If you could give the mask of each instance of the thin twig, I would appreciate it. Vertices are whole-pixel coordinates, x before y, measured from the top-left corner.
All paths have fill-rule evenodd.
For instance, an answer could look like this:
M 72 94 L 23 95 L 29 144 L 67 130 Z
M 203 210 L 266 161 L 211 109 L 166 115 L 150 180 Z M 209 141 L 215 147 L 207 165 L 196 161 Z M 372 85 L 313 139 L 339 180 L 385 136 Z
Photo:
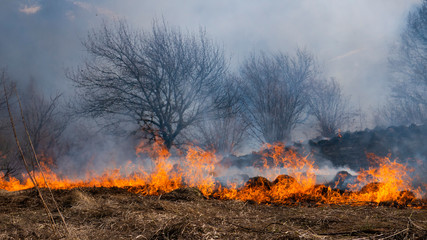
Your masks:
M 6 86 L 5 81 L 5 76 L 3 71 L 2 75 L 3 89 L 4 89 L 5 97 L 6 102 L 10 120 L 16 144 L 17 144 L 18 150 L 20 154 L 24 164 L 26 170 L 28 174 L 30 179 L 35 187 L 42 202 L 42 203 L 51 222 L 51 226 L 53 230 L 57 233 L 59 233 L 56 227 L 56 223 L 55 222 L 52 214 L 47 205 L 39 188 L 38 184 L 36 180 L 31 174 L 31 172 L 29 168 L 22 149 L 18 139 L 16 129 L 10 107 L 9 100 L 7 94 Z
M 56 200 L 55 199 L 51 189 L 45 177 L 44 172 L 41 166 L 39 161 L 32 141 L 28 130 L 26 122 L 24 117 L 23 110 L 19 96 L 17 92 L 16 87 L 14 87 L 14 89 L 18 102 L 20 110 L 22 122 L 32 151 L 33 155 L 33 156 L 41 174 L 44 182 L 49 191 L 50 195 L 59 214 L 64 225 L 65 229 L 70 236 L 71 234 L 69 230 L 64 217 L 59 208 Z
M 400 234 L 405 232 L 409 232 L 409 228 L 405 228 L 407 229 L 404 229 L 393 234 L 385 237 L 381 239 L 389 239 L 394 237 Z
M 418 229 L 422 231 L 426 231 L 426 229 L 416 224 L 415 223 L 411 218 L 413 213 L 413 211 L 410 216 L 408 218 L 410 224 L 411 224 Z

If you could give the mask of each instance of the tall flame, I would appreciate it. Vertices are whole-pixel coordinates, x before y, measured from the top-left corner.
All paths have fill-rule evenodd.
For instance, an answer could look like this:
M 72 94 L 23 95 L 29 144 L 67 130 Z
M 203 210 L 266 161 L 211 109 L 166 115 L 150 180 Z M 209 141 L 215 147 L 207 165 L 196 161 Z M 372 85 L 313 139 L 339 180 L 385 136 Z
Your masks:
M 160 140 L 150 145 L 143 142 L 137 146 L 136 152 L 139 157 L 148 156 L 152 163 L 152 167 L 148 170 L 142 166 L 133 166 L 131 174 L 124 175 L 120 168 L 105 171 L 100 175 L 89 173 L 87 179 L 72 179 L 58 175 L 50 169 L 47 165 L 43 165 L 43 170 L 50 187 L 54 189 L 69 189 L 77 187 L 120 187 L 139 194 L 148 195 L 154 195 L 163 194 L 184 187 L 196 187 L 206 196 L 221 199 L 233 199 L 263 203 L 290 204 L 306 201 L 312 201 L 329 204 L 365 204 L 371 202 L 378 203 L 388 201 L 395 201 L 404 204 L 422 195 L 421 189 L 412 189 L 411 168 L 387 157 L 379 157 L 372 154 L 367 154 L 373 164 L 371 168 L 359 171 L 356 182 L 351 184 L 349 191 L 342 192 L 323 185 L 316 185 L 316 167 L 313 160 L 308 156 L 303 156 L 282 144 L 266 145 L 258 154 L 262 156 L 262 161 L 259 165 L 261 175 L 266 177 L 256 177 L 249 180 L 245 185 L 240 187 L 237 182 L 229 182 L 227 188 L 215 179 L 219 169 L 217 165 L 218 161 L 214 152 L 205 150 L 194 146 L 189 147 L 182 156 L 172 157 L 171 153 L 166 149 Z M 32 188 L 33 184 L 28 178 L 23 176 L 21 181 L 13 177 L 0 176 L 0 188 L 9 191 L 15 191 Z M 31 173 L 38 183 L 43 187 L 42 175 L 38 170 Z

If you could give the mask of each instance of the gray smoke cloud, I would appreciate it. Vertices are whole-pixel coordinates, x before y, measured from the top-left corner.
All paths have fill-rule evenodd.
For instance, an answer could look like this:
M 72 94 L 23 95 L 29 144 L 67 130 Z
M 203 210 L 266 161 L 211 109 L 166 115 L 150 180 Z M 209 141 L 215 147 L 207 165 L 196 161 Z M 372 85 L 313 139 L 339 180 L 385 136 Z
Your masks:
M 410 10 L 418 4 L 420 0 L 361 0 L 357 1 L 329 0 L 310 1 L 276 0 L 266 1 L 244 0 L 222 0 L 200 1 L 194 0 L 172 1 L 142 1 L 134 0 L 108 1 L 36 0 L 25 0 L 9 1 L 0 1 L 0 67 L 6 67 L 12 77 L 24 84 L 32 77 L 49 93 L 58 91 L 72 93 L 73 89 L 65 77 L 64 70 L 79 64 L 86 54 L 81 44 L 88 31 L 99 26 L 102 20 L 126 19 L 132 27 L 148 29 L 154 18 L 163 18 L 169 23 L 190 31 L 197 31 L 200 26 L 204 27 L 211 38 L 224 46 L 226 53 L 230 55 L 232 60 L 232 69 L 236 69 L 247 55 L 257 50 L 293 52 L 297 47 L 304 47 L 313 52 L 323 67 L 325 75 L 335 77 L 343 86 L 345 93 L 351 95 L 354 102 L 367 110 L 384 100 L 388 93 L 387 84 L 388 77 L 387 58 L 390 49 L 397 40 Z

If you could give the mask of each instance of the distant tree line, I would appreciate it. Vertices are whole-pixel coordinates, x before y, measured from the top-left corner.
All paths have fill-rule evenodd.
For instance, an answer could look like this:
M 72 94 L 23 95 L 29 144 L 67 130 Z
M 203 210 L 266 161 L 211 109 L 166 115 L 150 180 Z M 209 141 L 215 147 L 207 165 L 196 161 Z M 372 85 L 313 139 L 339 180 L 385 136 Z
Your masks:
M 198 34 L 184 33 L 178 28 L 170 27 L 164 22 L 154 21 L 150 31 L 133 31 L 125 22 L 121 21 L 110 25 L 104 24 L 101 28 L 90 33 L 83 44 L 91 58 L 83 65 L 67 74 L 78 90 L 79 101 L 75 106 L 78 113 L 92 117 L 106 119 L 105 124 L 115 129 L 120 129 L 121 125 L 130 123 L 134 125 L 138 133 L 149 139 L 160 138 L 168 148 L 191 139 L 220 151 L 233 152 L 246 135 L 263 143 L 271 143 L 290 140 L 293 129 L 310 115 L 315 116 L 314 120 L 319 122 L 318 127 L 319 132 L 332 137 L 345 122 L 350 114 L 349 102 L 342 95 L 341 89 L 336 81 L 329 82 L 323 80 L 313 55 L 306 50 L 297 49 L 295 54 L 256 52 L 245 60 L 237 73 L 231 73 L 223 50 L 207 37 L 206 33 L 201 29 Z M 312 88 L 317 85 L 319 92 Z

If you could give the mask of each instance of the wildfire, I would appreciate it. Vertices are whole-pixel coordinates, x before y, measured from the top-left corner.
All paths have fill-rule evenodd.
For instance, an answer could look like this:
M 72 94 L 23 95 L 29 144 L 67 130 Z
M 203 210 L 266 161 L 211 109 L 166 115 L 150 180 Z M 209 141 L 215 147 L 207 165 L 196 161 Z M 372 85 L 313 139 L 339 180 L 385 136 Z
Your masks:
M 221 171 L 215 152 L 206 151 L 198 147 L 190 147 L 180 156 L 173 157 L 160 141 L 151 145 L 141 144 L 135 149 L 138 156 L 146 155 L 152 160 L 152 169 L 147 169 L 141 166 L 133 167 L 133 172 L 127 175 L 123 175 L 120 168 L 106 171 L 99 175 L 91 174 L 85 179 L 72 179 L 58 175 L 45 165 L 43 165 L 44 174 L 50 187 L 54 189 L 69 189 L 79 187 L 119 187 L 143 195 L 158 195 L 170 192 L 176 189 L 186 187 L 197 187 L 206 197 L 215 199 L 250 201 L 258 203 L 287 204 L 296 204 L 304 202 L 313 202 L 317 204 L 348 204 L 357 205 L 370 203 L 393 202 L 410 206 L 411 201 L 422 196 L 421 188 L 415 189 L 411 186 L 412 180 L 409 174 L 412 170 L 408 167 L 388 157 L 379 157 L 372 154 L 367 154 L 374 165 L 370 168 L 359 172 L 355 181 L 345 191 L 334 189 L 348 176 L 344 174 L 338 174 L 337 182 L 331 185 L 316 185 L 316 167 L 313 160 L 308 156 L 302 156 L 294 150 L 285 148 L 284 144 L 266 145 L 259 153 L 262 157 L 262 161 L 256 165 L 260 170 L 260 175 L 266 177 L 253 177 L 242 186 L 236 182 L 220 183 L 216 177 Z M 12 177 L 6 178 L 0 174 L 0 188 L 9 191 L 16 191 L 34 187 L 30 179 L 23 177 L 23 181 Z M 36 171 L 33 175 L 40 187 L 44 187 L 41 173 Z

